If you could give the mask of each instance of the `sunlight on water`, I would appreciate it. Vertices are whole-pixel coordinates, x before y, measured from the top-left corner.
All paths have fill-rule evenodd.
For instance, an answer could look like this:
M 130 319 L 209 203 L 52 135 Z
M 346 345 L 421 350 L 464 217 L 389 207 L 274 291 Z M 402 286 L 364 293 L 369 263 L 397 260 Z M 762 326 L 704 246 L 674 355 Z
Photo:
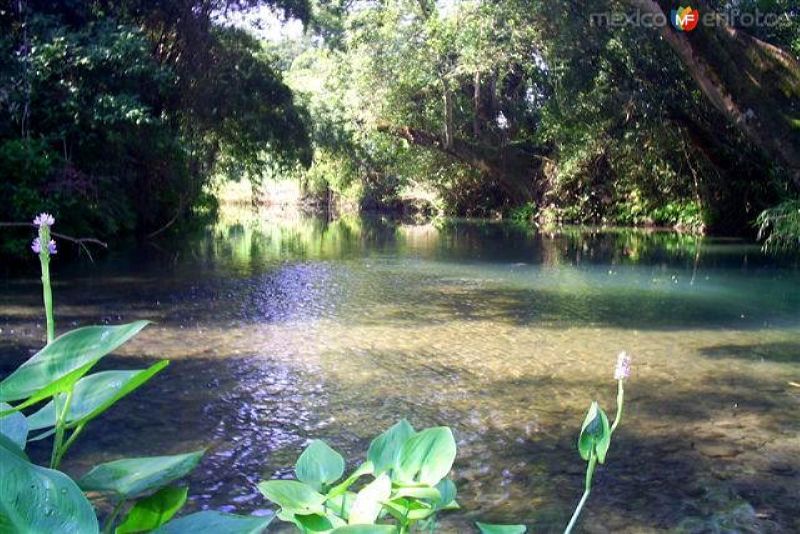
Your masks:
M 445 524 L 454 533 L 469 519 L 530 523 L 540 532 L 556 532 L 566 521 L 581 491 L 583 465 L 574 449 L 577 430 L 592 398 L 614 409 L 613 364 L 618 350 L 628 350 L 635 358 L 626 416 L 605 468 L 600 470 L 584 523 L 590 532 L 633 532 L 711 528 L 789 532 L 799 530 L 800 389 L 788 385 L 800 377 L 800 272 L 796 258 L 770 258 L 748 243 L 658 233 L 569 229 L 548 235 L 480 221 L 405 226 L 393 221 L 344 218 L 331 222 L 290 213 L 271 214 L 230 211 L 206 233 L 184 241 L 118 253 L 95 265 L 57 266 L 56 309 L 60 327 L 146 318 L 156 322 L 105 366 L 141 367 L 156 357 L 174 360 L 161 376 L 90 427 L 66 468 L 77 473 L 98 461 L 122 455 L 163 454 L 209 446 L 209 453 L 191 482 L 192 506 L 262 513 L 267 506 L 254 487 L 264 477 L 292 477 L 292 465 L 307 439 L 323 437 L 355 463 L 374 435 L 403 416 L 419 427 L 443 423 L 453 427 L 460 447 L 454 473 L 464 511 Z M 42 343 L 37 283 L 34 278 L 6 280 L 0 288 L 0 351 L 4 373 Z

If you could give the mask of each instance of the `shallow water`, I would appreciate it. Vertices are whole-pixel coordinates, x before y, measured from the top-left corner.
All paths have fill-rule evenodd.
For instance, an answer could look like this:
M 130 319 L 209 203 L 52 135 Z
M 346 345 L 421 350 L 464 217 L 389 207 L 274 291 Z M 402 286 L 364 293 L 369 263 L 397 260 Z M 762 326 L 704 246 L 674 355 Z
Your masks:
M 263 514 L 269 507 L 254 486 L 266 477 L 291 477 L 293 461 L 309 438 L 324 438 L 354 463 L 361 459 L 371 437 L 404 416 L 417 426 L 452 425 L 460 447 L 454 473 L 464 511 L 445 519 L 444 532 L 466 531 L 469 520 L 528 523 L 537 532 L 560 532 L 582 491 L 584 465 L 574 447 L 585 410 L 594 398 L 613 413 L 616 388 L 611 376 L 617 351 L 626 350 L 634 355 L 634 372 L 627 388 L 626 415 L 596 482 L 581 528 L 584 532 L 800 532 L 800 388 L 790 385 L 800 379 L 800 260 L 764 256 L 753 243 L 649 232 L 577 230 L 537 233 L 495 223 L 451 222 L 434 225 L 405 225 L 390 221 L 346 218 L 331 222 L 284 213 L 270 219 L 259 213 L 231 212 L 201 235 L 112 254 L 96 263 L 56 264 L 56 310 L 59 329 L 100 322 L 114 323 L 146 318 L 155 322 L 101 367 L 141 367 L 160 357 L 173 360 L 167 371 L 90 426 L 64 466 L 77 475 L 94 463 L 122 456 L 174 453 L 209 446 L 207 457 L 191 479 L 191 507 Z M 38 348 L 43 337 L 37 280 L 33 277 L 0 281 L 0 375 Z

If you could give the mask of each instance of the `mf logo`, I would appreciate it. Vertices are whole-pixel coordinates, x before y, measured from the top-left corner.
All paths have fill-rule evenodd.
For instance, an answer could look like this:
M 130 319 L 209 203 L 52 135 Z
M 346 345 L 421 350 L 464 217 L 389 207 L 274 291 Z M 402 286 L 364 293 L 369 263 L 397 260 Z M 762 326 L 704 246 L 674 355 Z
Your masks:
M 691 32 L 696 28 L 700 21 L 700 14 L 698 10 L 694 9 L 690 6 L 682 7 L 671 11 L 671 18 L 673 25 L 678 31 L 685 32 Z

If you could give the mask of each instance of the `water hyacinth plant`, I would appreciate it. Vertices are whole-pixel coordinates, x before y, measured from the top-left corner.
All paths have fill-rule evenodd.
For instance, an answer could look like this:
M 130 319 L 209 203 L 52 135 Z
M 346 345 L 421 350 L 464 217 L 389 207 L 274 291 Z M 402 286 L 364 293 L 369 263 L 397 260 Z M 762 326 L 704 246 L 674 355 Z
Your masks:
M 272 480 L 260 483 L 258 487 L 264 496 L 279 507 L 277 518 L 294 525 L 303 533 L 318 532 L 337 534 L 405 534 L 413 530 L 435 532 L 439 513 L 459 509 L 456 486 L 448 476 L 456 456 L 456 444 L 451 430 L 446 427 L 429 428 L 418 432 L 404 419 L 371 441 L 364 462 L 349 476 L 343 480 L 345 464 L 343 457 L 323 441 L 312 441 L 298 459 L 295 468 L 297 480 Z M 614 375 L 618 388 L 616 416 L 613 425 L 597 402 L 592 403 L 582 426 L 578 441 L 578 450 L 587 467 L 584 492 L 564 532 L 571 533 L 590 494 L 593 476 L 598 463 L 604 464 L 614 431 L 621 421 L 624 401 L 624 381 L 630 377 L 631 359 L 625 352 L 619 354 Z M 475 522 L 480 534 L 526 534 L 526 525 L 500 525 Z M 358 484 L 362 484 L 358 491 L 351 491 Z M 369 478 L 367 484 L 359 481 L 363 478 Z
M 141 331 L 149 323 L 142 321 L 113 326 L 91 326 L 75 329 L 56 337 L 49 265 L 58 248 L 49 233 L 56 220 L 44 212 L 33 220 L 39 233 L 30 247 L 40 258 L 43 298 L 46 320 L 47 344 L 0 383 L 0 532 L 79 534 L 100 533 L 100 525 L 93 506 L 84 492 L 93 492 L 113 504 L 114 510 L 106 519 L 102 531 L 120 534 L 138 532 L 211 532 L 248 533 L 263 530 L 270 518 L 250 518 L 212 512 L 201 512 L 170 521 L 186 501 L 187 488 L 173 485 L 198 465 L 204 451 L 171 456 L 122 459 L 98 465 L 77 481 L 58 470 L 64 456 L 89 423 L 121 399 L 139 388 L 168 365 L 168 361 L 160 361 L 146 369 L 131 371 L 105 371 L 88 374 L 99 361 Z M 24 450 L 28 443 L 53 437 L 49 466 L 43 467 L 32 463 Z

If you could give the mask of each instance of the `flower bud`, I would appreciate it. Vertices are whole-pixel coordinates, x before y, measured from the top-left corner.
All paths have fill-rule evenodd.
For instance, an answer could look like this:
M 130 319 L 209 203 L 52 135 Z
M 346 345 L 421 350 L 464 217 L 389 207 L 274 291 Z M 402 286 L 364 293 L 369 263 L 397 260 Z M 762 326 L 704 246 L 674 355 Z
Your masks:
M 624 351 L 619 353 L 615 370 L 614 375 L 615 380 L 622 380 L 626 379 L 630 377 L 631 367 L 631 357 Z

